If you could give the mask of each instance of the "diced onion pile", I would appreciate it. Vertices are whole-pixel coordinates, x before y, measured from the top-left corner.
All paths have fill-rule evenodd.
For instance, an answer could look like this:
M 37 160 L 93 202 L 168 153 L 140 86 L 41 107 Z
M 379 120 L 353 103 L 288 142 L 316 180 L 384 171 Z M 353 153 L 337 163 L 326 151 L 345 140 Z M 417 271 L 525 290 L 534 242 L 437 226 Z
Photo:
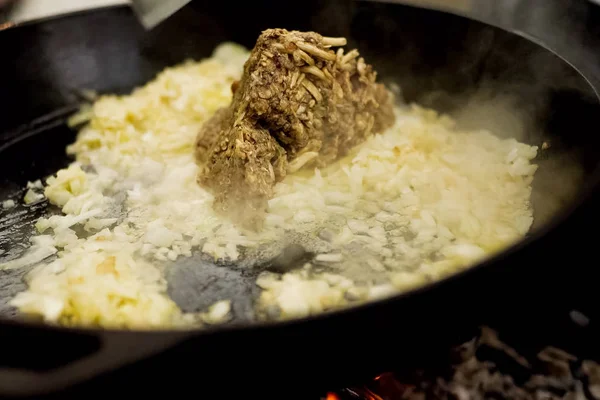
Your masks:
M 87 123 L 68 150 L 78 160 L 46 181 L 43 194 L 64 213 L 39 220 L 35 225 L 39 233 L 23 259 L 10 261 L 0 267 L 16 268 L 56 254 L 55 261 L 39 264 L 27 277 L 28 289 L 15 297 L 11 303 L 24 313 L 43 317 L 46 322 L 73 325 L 132 328 L 198 325 L 199 321 L 214 324 L 230 319 L 231 304 L 227 301 L 218 302 L 200 315 L 184 314 L 166 294 L 165 261 L 191 256 L 194 248 L 225 262 L 241 261 L 243 250 L 257 249 L 291 238 L 317 254 L 312 262 L 288 274 L 263 273 L 256 282 L 263 290 L 256 309 L 263 318 L 299 317 L 409 290 L 467 267 L 525 236 L 532 223 L 530 196 L 537 148 L 483 131 L 462 132 L 450 118 L 417 106 L 399 105 L 396 110 L 397 122 L 392 128 L 360 145 L 351 155 L 322 170 L 300 170 L 277 185 L 275 198 L 271 198 L 264 230 L 257 234 L 246 233 L 212 211 L 212 196 L 195 182 L 198 168 L 193 159 L 194 138 L 203 122 L 231 100 L 230 85 L 239 78 L 248 52 L 239 46 L 223 43 L 209 59 L 168 68 L 147 85 L 126 96 L 104 96 L 71 120 Z M 39 201 L 39 187 L 32 185 L 25 197 L 25 203 Z M 3 202 L 3 208 L 13 207 L 12 202 Z

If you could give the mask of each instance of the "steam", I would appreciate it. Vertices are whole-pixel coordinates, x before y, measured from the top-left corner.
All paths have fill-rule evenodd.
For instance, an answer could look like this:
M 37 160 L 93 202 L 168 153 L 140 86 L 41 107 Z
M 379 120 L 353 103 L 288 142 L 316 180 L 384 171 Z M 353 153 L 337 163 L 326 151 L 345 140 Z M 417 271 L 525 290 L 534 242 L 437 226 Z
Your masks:
M 534 229 L 541 227 L 558 214 L 574 200 L 582 186 L 585 174 L 579 149 L 567 147 L 560 136 L 553 135 L 546 130 L 546 124 L 554 113 L 568 113 L 567 109 L 551 109 L 551 91 L 546 87 L 557 82 L 550 79 L 547 84 L 537 81 L 528 83 L 520 88 L 521 92 L 534 93 L 538 96 L 520 97 L 511 91 L 511 87 L 489 82 L 481 85 L 479 89 L 467 95 L 452 95 L 442 92 L 434 92 L 422 97 L 422 104 L 447 112 L 454 118 L 459 128 L 465 130 L 486 130 L 503 139 L 512 138 L 538 147 L 538 156 L 534 161 L 539 167 L 535 174 L 531 199 L 534 211 Z M 557 132 L 562 135 L 569 132 Z
M 587 82 L 569 66 L 549 52 L 531 45 L 531 51 L 519 52 L 518 46 L 511 49 L 515 53 L 506 55 L 508 61 L 523 68 L 511 68 L 512 72 L 517 71 L 509 80 L 518 83 L 519 87 L 489 82 L 470 97 L 462 109 L 455 113 L 456 120 L 466 128 L 487 128 L 502 137 L 508 136 L 539 146 L 537 162 L 539 166 L 533 184 L 532 202 L 535 216 L 534 229 L 548 221 L 576 198 L 584 182 L 586 172 L 584 168 L 581 149 L 566 145 L 564 137 L 577 135 L 578 126 L 586 126 L 578 120 L 582 114 L 572 115 L 559 115 L 567 113 L 572 114 L 572 110 L 587 105 L 574 98 L 569 107 L 556 107 L 550 104 L 551 98 L 561 92 L 569 92 L 588 97 L 595 103 L 597 99 Z M 527 2 L 475 2 L 472 12 L 482 19 L 496 23 L 513 30 L 527 32 L 534 37 L 540 38 L 547 45 L 579 66 L 584 66 L 597 57 L 586 39 L 592 29 L 589 18 L 594 6 L 585 1 L 552 3 L 542 0 L 531 0 Z M 574 123 L 569 131 L 565 127 L 551 135 L 543 121 L 551 118 L 566 120 L 571 117 Z
M 466 130 L 476 130 L 485 129 L 490 131 L 500 138 L 513 138 L 521 142 L 528 141 L 532 144 L 537 144 L 541 142 L 542 138 L 541 134 L 536 134 L 534 140 L 528 140 L 531 132 L 527 129 L 532 126 L 531 116 L 526 113 L 523 109 L 518 107 L 518 99 L 511 95 L 505 94 L 492 88 L 486 88 L 480 90 L 465 100 L 464 104 L 451 114 L 460 128 Z

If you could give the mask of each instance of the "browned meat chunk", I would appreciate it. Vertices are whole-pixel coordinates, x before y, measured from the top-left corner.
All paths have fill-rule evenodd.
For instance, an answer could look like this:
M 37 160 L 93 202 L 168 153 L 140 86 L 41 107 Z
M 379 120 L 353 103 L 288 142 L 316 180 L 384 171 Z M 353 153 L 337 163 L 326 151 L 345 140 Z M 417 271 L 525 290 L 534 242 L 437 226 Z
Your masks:
M 204 125 L 197 138 L 196 157 L 202 167 L 197 181 L 214 193 L 216 210 L 225 212 L 247 226 L 255 227 L 260 220 L 276 183 L 284 178 L 287 172 L 293 172 L 305 166 L 323 166 L 347 154 L 349 150 L 374 133 L 379 133 L 394 123 L 392 97 L 382 84 L 376 83 L 376 73 L 355 50 L 345 53 L 341 48 L 334 52 L 330 47 L 346 45 L 346 39 L 324 37 L 316 33 L 269 29 L 261 34 L 245 65 L 242 80 L 231 86 L 235 96 L 230 106 L 220 110 Z

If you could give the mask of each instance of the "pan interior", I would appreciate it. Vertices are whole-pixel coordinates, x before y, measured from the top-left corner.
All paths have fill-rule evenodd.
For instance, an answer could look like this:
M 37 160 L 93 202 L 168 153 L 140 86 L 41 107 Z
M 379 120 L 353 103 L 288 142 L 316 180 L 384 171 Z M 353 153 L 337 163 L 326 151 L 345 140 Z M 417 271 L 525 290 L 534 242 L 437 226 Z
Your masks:
M 219 4 L 186 7 L 163 26 L 147 35 L 137 24 L 130 11 L 124 8 L 114 8 L 13 29 L 0 34 L 0 43 L 14 63 L 0 65 L 0 75 L 14 77 L 3 83 L 16 111 L 0 121 L 0 171 L 0 199 L 13 198 L 19 205 L 8 211 L 0 210 L 0 261 L 11 259 L 23 252 L 33 231 L 32 225 L 38 217 L 59 212 L 43 201 L 31 207 L 21 204 L 27 182 L 44 178 L 69 164 L 64 148 L 75 139 L 75 133 L 65 125 L 66 118 L 85 100 L 82 89 L 106 93 L 125 93 L 149 80 L 163 68 L 190 58 L 205 58 L 219 42 L 234 41 L 250 47 L 261 30 L 273 26 L 318 31 L 329 36 L 344 36 L 350 39 L 349 48 L 356 47 L 375 67 L 384 81 L 399 84 L 402 98 L 450 114 L 463 129 L 487 129 L 498 135 L 507 135 L 540 148 L 536 162 L 539 166 L 533 185 L 534 232 L 568 207 L 586 185 L 598 163 L 596 136 L 585 134 L 599 108 L 596 95 L 585 79 L 556 55 L 522 38 L 485 25 L 450 15 L 407 7 L 366 3 L 336 2 L 324 7 L 309 1 L 297 15 L 280 14 L 258 1 L 251 12 L 261 16 L 244 24 L 234 21 L 241 13 L 232 16 Z M 233 299 L 233 323 L 247 323 L 255 320 L 252 304 L 259 292 L 254 282 L 260 269 L 226 267 L 195 254 L 168 267 L 169 295 L 185 311 L 199 311 L 218 300 Z M 26 289 L 22 278 L 29 268 L 2 270 L 0 313 L 10 319 L 16 313 L 7 303 L 16 293 Z M 266 268 L 273 268 L 272 256 L 255 262 Z M 336 18 L 331 19 L 331 7 L 336 7 Z M 444 27 L 433 31 L 426 27 L 433 25 Z

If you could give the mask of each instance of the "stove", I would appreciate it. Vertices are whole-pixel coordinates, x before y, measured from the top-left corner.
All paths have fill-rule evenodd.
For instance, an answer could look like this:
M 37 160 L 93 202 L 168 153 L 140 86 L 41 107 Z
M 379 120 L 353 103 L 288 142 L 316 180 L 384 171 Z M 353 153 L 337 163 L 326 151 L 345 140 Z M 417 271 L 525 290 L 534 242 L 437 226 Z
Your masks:
M 455 400 L 504 399 L 519 400 L 600 399 L 600 365 L 594 361 L 580 358 L 564 350 L 551 346 L 545 346 L 539 350 L 526 349 L 523 353 L 503 342 L 497 332 L 485 326 L 476 338 L 452 350 L 452 358 L 450 363 L 429 368 L 413 370 L 408 369 L 380 374 L 362 384 L 333 391 L 321 397 L 322 400 L 423 400 L 428 399 Z

